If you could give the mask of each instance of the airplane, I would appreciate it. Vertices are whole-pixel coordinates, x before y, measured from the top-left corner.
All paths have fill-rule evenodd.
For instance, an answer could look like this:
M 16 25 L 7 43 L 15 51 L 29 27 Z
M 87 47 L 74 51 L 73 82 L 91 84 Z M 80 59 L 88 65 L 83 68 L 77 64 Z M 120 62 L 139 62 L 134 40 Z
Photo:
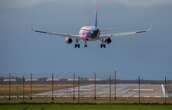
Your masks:
M 128 36 L 132 35 L 139 34 L 147 32 L 151 30 L 151 27 L 148 28 L 148 29 L 137 31 L 127 32 L 117 33 L 103 34 L 103 33 L 105 30 L 99 28 L 98 25 L 98 11 L 96 10 L 95 20 L 95 24 L 92 26 L 85 26 L 81 27 L 79 31 L 79 35 L 75 35 L 63 33 L 50 32 L 41 30 L 34 30 L 35 32 L 40 33 L 51 35 L 62 37 L 64 37 L 64 39 L 65 43 L 69 44 L 73 44 L 71 43 L 75 42 L 74 48 L 80 48 L 80 43 L 79 43 L 81 40 L 84 41 L 84 46 L 85 48 L 88 47 L 87 42 L 92 41 L 99 41 L 101 42 L 100 47 L 101 48 L 106 48 L 106 44 L 107 45 L 112 43 L 112 39 L 113 37 L 122 36 Z

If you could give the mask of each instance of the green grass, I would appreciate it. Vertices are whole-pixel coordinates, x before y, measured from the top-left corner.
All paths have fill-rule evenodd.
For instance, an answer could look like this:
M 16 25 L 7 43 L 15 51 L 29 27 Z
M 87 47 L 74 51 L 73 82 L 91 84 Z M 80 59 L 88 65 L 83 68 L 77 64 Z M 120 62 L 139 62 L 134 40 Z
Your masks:
M 80 105 L 74 104 L 76 105 L 68 104 L 44 104 L 40 105 L 42 104 L 38 104 L 30 105 L 32 104 L 22 105 L 18 104 L 16 105 L 0 105 L 0 110 L 172 110 L 172 105 L 121 105 L 123 104 L 119 105 L 108 105 L 104 104 L 96 105 L 90 105 L 84 104 L 85 105 Z M 24 109 L 25 108 L 27 109 Z M 41 109 L 42 108 L 44 109 Z

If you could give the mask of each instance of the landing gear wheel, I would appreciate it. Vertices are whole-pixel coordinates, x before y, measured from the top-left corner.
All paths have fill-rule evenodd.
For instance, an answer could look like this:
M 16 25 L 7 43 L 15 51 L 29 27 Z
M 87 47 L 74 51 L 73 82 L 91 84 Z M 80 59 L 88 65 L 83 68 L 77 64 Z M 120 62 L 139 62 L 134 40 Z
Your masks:
M 87 42 L 88 41 L 85 41 L 84 46 L 84 48 L 88 47 Z
M 85 44 L 84 46 L 85 48 L 89 46 Z
M 80 48 L 80 44 L 78 44 L 78 48 Z
M 102 48 L 103 47 L 101 43 L 100 48 Z
M 100 48 L 106 48 L 106 44 L 102 44 L 101 43 Z
M 74 48 L 80 48 L 80 44 L 75 44 Z

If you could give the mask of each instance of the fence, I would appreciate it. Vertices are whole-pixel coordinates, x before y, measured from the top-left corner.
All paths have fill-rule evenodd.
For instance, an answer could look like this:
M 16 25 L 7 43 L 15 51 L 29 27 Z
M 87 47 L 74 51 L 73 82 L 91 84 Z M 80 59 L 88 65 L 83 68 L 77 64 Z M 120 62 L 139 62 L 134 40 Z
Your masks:
M 117 73 L 115 73 L 104 79 L 98 79 L 96 74 L 94 74 L 89 78 L 83 77 L 73 74 L 72 78 L 61 78 L 57 79 L 58 76 L 55 74 L 51 74 L 51 76 L 37 76 L 33 74 L 25 76 L 16 76 L 15 74 L 9 73 L 8 75 L 4 75 L 0 76 L 0 103 L 18 103 L 22 102 L 29 103 L 155 103 L 168 104 L 172 104 L 172 99 L 169 95 L 172 90 L 172 80 L 167 80 L 166 76 L 160 80 L 143 80 L 140 75 L 136 80 L 121 80 L 117 78 Z

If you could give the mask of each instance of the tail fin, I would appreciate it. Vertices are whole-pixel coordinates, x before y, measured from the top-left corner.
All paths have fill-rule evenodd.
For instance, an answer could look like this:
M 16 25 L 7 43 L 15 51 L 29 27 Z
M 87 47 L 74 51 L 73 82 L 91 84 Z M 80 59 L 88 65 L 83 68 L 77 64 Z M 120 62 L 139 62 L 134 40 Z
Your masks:
M 95 23 L 95 27 L 98 27 L 98 12 L 99 8 L 97 0 L 96 1 L 96 10 Z
M 98 11 L 96 10 L 95 23 L 95 27 L 99 26 L 98 25 L 98 19 L 97 21 L 98 17 Z

